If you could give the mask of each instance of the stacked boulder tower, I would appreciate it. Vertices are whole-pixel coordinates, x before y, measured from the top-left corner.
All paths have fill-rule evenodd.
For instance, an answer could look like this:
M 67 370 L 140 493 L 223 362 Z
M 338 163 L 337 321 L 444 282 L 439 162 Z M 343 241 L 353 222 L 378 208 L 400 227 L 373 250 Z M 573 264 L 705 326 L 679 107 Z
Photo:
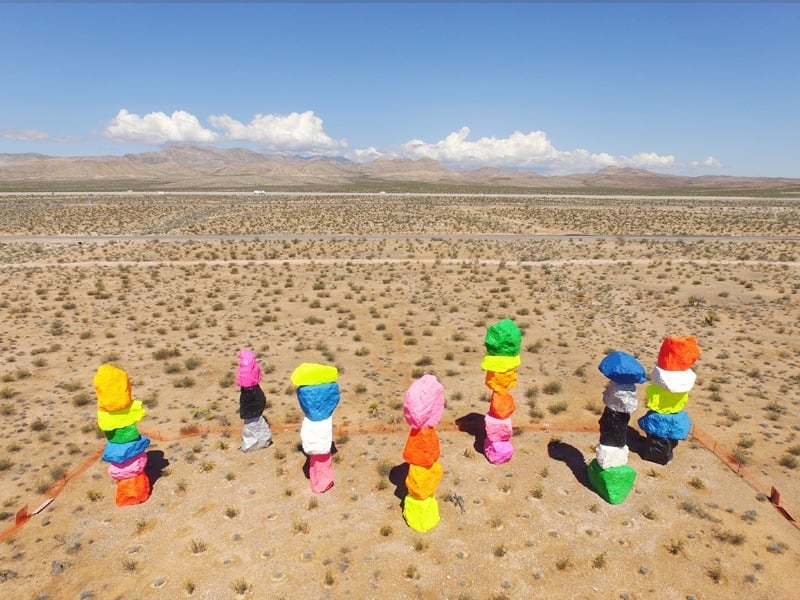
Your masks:
M 420 532 L 425 532 L 436 526 L 440 519 L 437 500 L 434 495 L 443 475 L 443 469 L 439 461 L 440 453 L 440 443 L 435 428 L 441 419 L 444 409 L 444 388 L 434 375 L 426 374 L 413 382 L 404 395 L 403 411 L 405 420 L 411 429 L 403 451 L 403 459 L 410 465 L 405 482 L 407 493 L 403 503 L 403 515 L 409 527 Z
M 650 376 L 651 383 L 646 390 L 648 412 L 638 420 L 639 427 L 647 434 L 646 446 L 643 459 L 664 465 L 673 459 L 673 450 L 679 441 L 687 438 L 691 429 L 691 419 L 684 409 L 688 401 L 689 393 L 694 386 L 696 375 L 691 368 L 699 358 L 700 351 L 696 340 L 692 335 L 683 337 L 668 337 L 663 340 L 659 353 L 657 363 Z
M 340 400 L 340 392 L 338 384 L 338 369 L 333 366 L 311 363 L 303 363 L 292 372 L 291 381 L 296 387 L 297 398 L 304 415 L 300 433 L 303 452 L 307 455 L 311 490 L 316 493 L 324 493 L 334 485 L 334 474 L 332 466 L 333 433 L 332 415 Z
M 239 361 L 236 378 L 237 384 L 240 388 L 239 416 L 243 421 L 242 440 L 241 451 L 246 452 L 268 447 L 272 442 L 272 433 L 268 422 L 263 415 L 266 405 L 266 397 L 260 386 L 262 375 L 254 353 L 247 349 L 242 349 L 238 357 Z
M 516 408 L 514 400 L 510 390 L 517 385 L 517 368 L 520 364 L 521 330 L 511 319 L 504 319 L 494 324 L 487 329 L 484 342 L 486 353 L 481 362 L 481 368 L 486 372 L 485 383 L 492 391 L 489 410 L 484 419 L 485 423 L 486 438 L 484 444 L 484 455 L 491 464 L 502 464 L 512 459 L 514 450 L 511 441 L 512 433 L 511 416 Z
M 624 501 L 633 487 L 637 474 L 628 464 L 629 449 L 627 443 L 627 429 L 631 414 L 637 410 L 638 404 L 636 384 L 646 382 L 645 369 L 633 356 L 621 351 L 614 351 L 605 356 L 597 367 L 601 373 L 609 380 L 603 393 L 604 410 L 599 420 L 600 440 L 596 450 L 596 456 L 588 465 L 589 482 L 598 494 L 611 504 L 618 504 Z
M 93 381 L 98 401 L 97 419 L 99 428 L 103 431 L 108 440 L 101 458 L 109 464 L 109 474 L 117 483 L 115 499 L 117 505 L 124 506 L 140 504 L 150 498 L 151 488 L 150 482 L 145 470 L 147 459 L 146 449 L 150 446 L 150 439 L 140 434 L 136 424 L 145 416 L 145 410 L 141 401 L 132 399 L 130 381 L 127 372 L 112 365 L 104 364 L 98 368 Z

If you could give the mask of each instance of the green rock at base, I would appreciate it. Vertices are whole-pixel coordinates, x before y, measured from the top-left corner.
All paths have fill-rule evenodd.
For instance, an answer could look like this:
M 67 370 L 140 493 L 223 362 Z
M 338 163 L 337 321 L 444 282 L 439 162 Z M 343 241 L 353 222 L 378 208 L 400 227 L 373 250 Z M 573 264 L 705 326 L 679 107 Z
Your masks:
M 590 483 L 597 493 L 604 499 L 611 504 L 618 504 L 624 501 L 627 496 L 632 489 L 636 478 L 636 472 L 627 465 L 602 469 L 595 458 L 588 466 L 588 475 Z

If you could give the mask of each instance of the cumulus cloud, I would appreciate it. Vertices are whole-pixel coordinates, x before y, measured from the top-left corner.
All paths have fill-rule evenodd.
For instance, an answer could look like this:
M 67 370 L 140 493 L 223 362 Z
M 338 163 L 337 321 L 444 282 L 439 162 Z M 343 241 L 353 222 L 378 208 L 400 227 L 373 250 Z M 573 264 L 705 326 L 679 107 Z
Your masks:
M 121 141 L 158 145 L 181 142 L 188 143 L 211 143 L 223 141 L 252 142 L 267 151 L 312 154 L 337 153 L 347 146 L 345 140 L 335 140 L 325 133 L 322 119 L 316 116 L 313 111 L 295 112 L 287 115 L 257 114 L 246 124 L 225 114 L 209 116 L 208 121 L 211 127 L 204 127 L 196 116 L 180 109 L 169 115 L 162 112 L 155 112 L 140 116 L 122 108 L 106 127 L 105 134 L 109 138 Z
M 451 133 L 442 140 L 434 143 L 428 143 L 418 139 L 411 140 L 402 145 L 394 155 L 412 158 L 430 158 L 447 165 L 458 167 L 471 167 L 490 166 L 541 170 L 555 173 L 598 169 L 610 166 L 646 168 L 668 168 L 675 165 L 674 155 L 661 155 L 650 152 L 636 154 L 630 157 L 605 153 L 592 153 L 584 149 L 560 150 L 553 145 L 544 131 L 533 131 L 526 133 L 516 131 L 506 138 L 485 137 L 472 141 L 468 139 L 470 132 L 469 127 L 462 127 L 459 131 Z
M 490 166 L 531 170 L 547 174 L 594 171 L 607 167 L 629 167 L 645 169 L 668 170 L 679 168 L 707 169 L 721 167 L 720 162 L 712 156 L 700 161 L 678 164 L 672 154 L 641 152 L 630 156 L 588 151 L 582 148 L 564 150 L 556 148 L 543 131 L 515 132 L 506 137 L 483 137 L 471 140 L 469 127 L 464 127 L 433 143 L 414 138 L 393 149 L 378 149 L 373 146 L 349 149 L 345 140 L 335 140 L 325 132 L 323 120 L 311 110 L 286 114 L 257 114 L 245 123 L 225 114 L 208 116 L 209 127 L 204 127 L 195 115 L 179 110 L 169 115 L 162 112 L 155 112 L 140 116 L 121 109 L 105 130 L 105 136 L 116 140 L 156 145 L 180 142 L 189 143 L 241 142 L 253 144 L 268 152 L 314 155 L 343 156 L 355 162 L 366 163 L 381 157 L 394 158 L 433 159 L 450 168 L 469 168 Z M 53 141 L 48 135 L 37 131 L 6 131 L 2 132 L 5 138 L 32 141 Z
M 661 155 L 651 152 L 646 153 L 638 153 L 629 158 L 623 157 L 618 157 L 624 166 L 632 166 L 642 168 L 667 168 L 675 166 L 675 159 L 673 155 Z
M 222 131 L 225 139 L 234 141 L 254 142 L 266 150 L 280 152 L 286 151 L 313 154 L 335 153 L 348 145 L 344 140 L 335 140 L 325 133 L 322 119 L 315 115 L 313 111 L 306 111 L 301 113 L 295 112 L 288 115 L 256 114 L 247 125 L 225 114 L 209 117 L 209 121 L 214 128 Z
M 721 162 L 714 157 L 710 156 L 702 161 L 692 161 L 687 165 L 693 168 L 720 168 L 723 166 Z
M 185 111 L 178 110 L 169 115 L 162 112 L 154 112 L 141 116 L 129 112 L 125 109 L 121 109 L 116 116 L 107 126 L 105 130 L 105 135 L 112 139 L 129 142 L 137 142 L 152 145 L 160 145 L 177 142 L 188 142 L 203 143 L 214 142 L 218 140 L 218 134 L 203 127 L 195 116 Z
M 385 153 L 380 151 L 374 147 L 371 146 L 366 148 L 354 149 L 346 152 L 345 157 L 354 162 L 361 163 L 369 162 L 387 155 Z
M 527 134 L 515 132 L 507 138 L 484 137 L 474 141 L 466 140 L 471 130 L 467 127 L 463 127 L 457 132 L 452 132 L 442 140 L 433 144 L 429 144 L 416 138 L 402 145 L 402 151 L 408 155 L 429 158 L 448 163 L 456 163 L 464 165 L 495 164 L 505 163 L 506 165 L 529 166 L 532 162 L 550 161 L 558 158 L 559 153 L 550 142 L 544 132 L 534 131 Z

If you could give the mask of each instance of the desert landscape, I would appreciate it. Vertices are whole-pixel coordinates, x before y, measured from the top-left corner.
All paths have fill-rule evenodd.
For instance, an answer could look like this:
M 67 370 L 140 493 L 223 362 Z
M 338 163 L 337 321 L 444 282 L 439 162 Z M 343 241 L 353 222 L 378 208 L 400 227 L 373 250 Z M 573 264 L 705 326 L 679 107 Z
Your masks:
M 0 503 L 0 596 L 19 599 L 254 598 L 650 599 L 797 598 L 800 581 L 800 342 L 800 203 L 795 194 L 677 195 L 432 192 L 184 192 L 168 191 L 7 192 L 0 195 Z M 643 387 L 629 433 L 635 488 L 623 504 L 609 505 L 587 484 L 586 465 L 594 456 L 605 380 L 596 365 L 612 349 L 632 353 L 650 372 L 664 336 L 696 335 L 701 352 L 687 409 L 696 429 L 666 466 L 646 461 L 636 454 L 636 419 L 646 412 Z M 126 370 L 147 412 L 138 429 L 153 440 L 148 451 L 152 496 L 140 505 L 118 508 L 107 464 L 97 459 L 107 440 L 97 426 L 93 375 L 106 362 Z M 437 492 L 442 522 L 424 535 L 409 529 L 403 521 L 405 424 L 402 397 L 412 380 L 433 372 L 445 388 L 446 407 L 439 431 L 444 476 Z M 492 466 L 482 457 L 474 422 L 487 411 L 489 395 L 481 365 L 486 327 L 503 318 L 513 319 L 523 332 L 512 461 Z M 342 399 L 334 414 L 335 486 L 325 494 L 311 494 L 299 443 L 300 409 L 289 375 L 302 361 L 337 365 Z M 235 370 L 239 349 L 252 348 L 260 362 L 274 442 L 269 448 L 242 454 Z

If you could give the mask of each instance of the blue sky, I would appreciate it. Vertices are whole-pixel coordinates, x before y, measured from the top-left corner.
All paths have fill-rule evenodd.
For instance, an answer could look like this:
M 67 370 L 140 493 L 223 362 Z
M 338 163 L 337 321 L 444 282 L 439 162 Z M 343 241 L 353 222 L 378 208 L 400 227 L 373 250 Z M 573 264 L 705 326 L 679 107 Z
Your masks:
M 0 3 L 0 153 L 34 152 L 62 156 L 121 154 L 151 151 L 176 143 L 250 148 L 259 152 L 341 157 L 362 162 L 380 157 L 433 158 L 450 167 L 504 166 L 551 174 L 595 171 L 607 166 L 628 166 L 666 173 L 800 177 L 800 3 L 501 3 L 216 3 L 198 2 L 122 4 L 98 3 Z

